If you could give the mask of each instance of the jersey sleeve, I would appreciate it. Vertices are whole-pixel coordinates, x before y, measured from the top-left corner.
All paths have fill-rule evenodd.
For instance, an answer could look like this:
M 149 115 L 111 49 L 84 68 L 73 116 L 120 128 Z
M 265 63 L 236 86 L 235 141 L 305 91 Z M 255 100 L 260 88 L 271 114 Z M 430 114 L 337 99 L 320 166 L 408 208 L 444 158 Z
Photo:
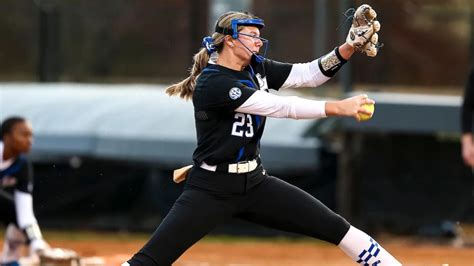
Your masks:
M 265 72 L 268 84 L 268 88 L 275 90 L 279 90 L 282 86 L 288 77 L 291 71 L 293 65 L 289 63 L 284 63 L 268 59 L 267 58 L 264 62 L 264 64 Z
M 199 85 L 198 85 L 193 95 L 193 102 L 196 109 L 201 110 L 208 110 L 232 112 L 244 103 L 256 90 L 246 85 L 244 81 L 239 81 L 238 79 L 231 76 L 221 75 L 217 75 L 207 78 Z

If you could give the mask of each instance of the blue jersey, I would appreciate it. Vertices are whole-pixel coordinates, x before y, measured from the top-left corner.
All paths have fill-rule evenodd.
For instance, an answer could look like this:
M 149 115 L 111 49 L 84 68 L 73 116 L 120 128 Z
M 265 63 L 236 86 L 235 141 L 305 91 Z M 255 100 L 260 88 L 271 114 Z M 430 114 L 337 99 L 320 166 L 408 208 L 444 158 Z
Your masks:
M 24 192 L 28 193 L 32 193 L 33 186 L 32 179 L 32 167 L 29 161 L 24 156 L 20 156 L 12 160 L 14 161 L 6 167 L 2 168 L 0 165 L 0 190 L 2 190 L 11 193 L 15 189 Z M 3 149 L 0 149 L 0 156 L 3 156 Z

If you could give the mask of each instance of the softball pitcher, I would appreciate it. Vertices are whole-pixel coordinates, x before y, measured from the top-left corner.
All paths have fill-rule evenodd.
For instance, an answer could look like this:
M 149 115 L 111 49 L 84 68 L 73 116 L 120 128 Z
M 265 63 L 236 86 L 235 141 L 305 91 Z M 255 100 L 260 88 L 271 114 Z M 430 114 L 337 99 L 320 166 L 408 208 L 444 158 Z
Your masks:
M 229 12 L 222 15 L 217 21 L 214 34 L 203 39 L 203 47 L 194 57 L 194 64 L 189 77 L 167 89 L 168 95 L 178 95 L 185 99 L 192 99 L 197 133 L 197 146 L 193 155 L 194 164 L 186 176 L 185 189 L 147 243 L 123 266 L 135 266 L 170 265 L 191 246 L 217 226 L 234 218 L 238 218 L 273 228 L 317 238 L 336 245 L 353 260 L 362 265 L 402 265 L 398 261 L 367 234 L 352 226 L 343 218 L 332 211 L 311 195 L 296 187 L 268 174 L 260 160 L 260 142 L 267 117 L 301 119 L 315 119 L 330 116 L 344 116 L 359 119 L 359 114 L 372 114 L 360 106 L 375 103 L 364 94 L 337 101 L 318 101 L 295 97 L 285 97 L 269 94 L 269 89 L 278 90 L 287 88 L 316 87 L 330 79 L 359 48 L 365 47 L 376 31 L 358 28 L 353 26 L 346 42 L 318 59 L 308 63 L 298 64 L 281 63 L 263 57 L 268 41 L 260 36 L 260 31 L 264 26 L 264 21 L 248 13 Z

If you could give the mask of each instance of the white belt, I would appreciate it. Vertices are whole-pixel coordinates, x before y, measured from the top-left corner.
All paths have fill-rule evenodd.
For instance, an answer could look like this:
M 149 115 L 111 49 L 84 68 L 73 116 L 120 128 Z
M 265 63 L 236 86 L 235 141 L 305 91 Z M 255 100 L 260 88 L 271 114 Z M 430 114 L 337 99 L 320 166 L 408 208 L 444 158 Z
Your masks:
M 228 167 L 228 172 L 231 173 L 247 173 L 255 170 L 258 166 L 257 158 L 253 160 L 249 161 L 243 161 L 233 164 L 229 164 Z M 204 162 L 199 166 L 202 168 L 206 170 L 215 172 L 218 166 L 214 165 L 209 165 Z

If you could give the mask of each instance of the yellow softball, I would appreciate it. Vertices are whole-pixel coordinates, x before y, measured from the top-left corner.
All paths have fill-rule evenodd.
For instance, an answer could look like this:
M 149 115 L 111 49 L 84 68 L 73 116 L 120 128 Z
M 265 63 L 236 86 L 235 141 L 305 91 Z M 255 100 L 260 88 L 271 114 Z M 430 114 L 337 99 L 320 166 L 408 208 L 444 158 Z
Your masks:
M 372 115 L 368 115 L 364 113 L 359 113 L 360 122 L 361 121 L 366 121 L 370 119 L 371 119 L 373 114 L 375 109 L 375 105 L 373 104 L 365 104 L 361 106 L 366 110 L 371 112 L 372 114 Z

